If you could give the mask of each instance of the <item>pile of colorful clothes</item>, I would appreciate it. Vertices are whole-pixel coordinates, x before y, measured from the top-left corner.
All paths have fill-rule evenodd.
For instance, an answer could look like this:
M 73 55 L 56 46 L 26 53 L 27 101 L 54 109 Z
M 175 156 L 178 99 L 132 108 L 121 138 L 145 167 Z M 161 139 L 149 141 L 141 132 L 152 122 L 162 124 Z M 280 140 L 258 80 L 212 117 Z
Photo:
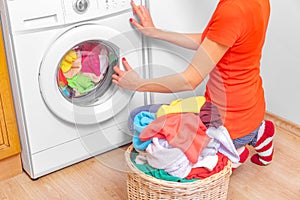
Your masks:
M 59 66 L 57 80 L 60 88 L 63 94 L 68 98 L 77 97 L 84 95 L 96 87 L 104 78 L 111 63 L 116 62 L 117 58 L 105 45 L 94 41 L 89 41 L 91 42 L 86 42 L 75 47 L 66 53 L 61 61 Z
M 135 150 L 131 154 L 131 158 L 136 167 L 147 174 L 163 180 L 174 181 L 187 182 L 205 178 L 221 171 L 226 166 L 229 158 L 234 163 L 239 162 L 239 156 L 234 146 L 227 130 L 223 125 L 219 112 L 217 107 L 210 102 L 206 101 L 205 97 L 200 96 L 172 101 L 170 104 L 158 104 L 139 107 L 132 111 L 128 121 L 128 125 L 133 134 L 132 142 Z

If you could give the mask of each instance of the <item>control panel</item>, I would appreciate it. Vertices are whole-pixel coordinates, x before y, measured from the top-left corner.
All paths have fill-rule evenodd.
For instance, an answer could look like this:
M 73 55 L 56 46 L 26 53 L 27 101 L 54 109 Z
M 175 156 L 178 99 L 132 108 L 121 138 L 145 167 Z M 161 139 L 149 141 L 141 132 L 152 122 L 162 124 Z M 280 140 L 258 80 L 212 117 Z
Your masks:
M 131 9 L 131 5 L 130 4 L 131 0 L 76 0 L 72 1 L 68 0 L 62 0 L 64 1 L 65 13 L 65 22 L 67 23 L 71 23 L 83 21 L 95 18 L 97 18 L 116 13 Z M 136 4 L 140 4 L 141 0 L 135 0 Z
M 96 19 L 128 10 L 132 9 L 130 4 L 131 0 L 47 0 L 33 0 L 19 1 L 11 0 L 7 2 L 7 7 L 9 11 L 9 15 L 11 26 L 13 32 L 40 29 L 48 27 L 52 27 L 59 26 L 64 24 L 68 24 L 86 21 Z M 141 4 L 141 0 L 134 0 L 137 5 Z M 35 5 L 33 6 L 27 6 L 29 5 Z
M 129 4 L 130 6 L 130 0 L 105 0 L 105 4 L 104 6 L 105 10 L 110 11 L 112 11 L 127 8 L 128 6 Z
M 111 13 L 115 13 L 121 11 L 129 9 L 132 9 L 130 4 L 131 0 L 98 0 L 99 2 L 99 8 L 103 13 L 107 14 Z M 141 4 L 141 1 L 139 0 L 134 0 L 134 1 L 137 5 Z

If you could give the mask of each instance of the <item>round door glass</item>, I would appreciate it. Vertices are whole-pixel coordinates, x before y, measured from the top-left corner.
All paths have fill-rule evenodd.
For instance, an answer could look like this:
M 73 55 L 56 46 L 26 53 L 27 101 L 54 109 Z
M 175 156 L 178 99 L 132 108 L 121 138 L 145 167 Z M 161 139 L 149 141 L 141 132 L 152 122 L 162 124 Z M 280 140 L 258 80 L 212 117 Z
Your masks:
M 63 96 L 69 101 L 75 104 L 82 105 L 90 105 L 97 98 L 105 93 L 111 85 L 111 76 L 113 73 L 113 68 L 118 62 L 118 56 L 117 49 L 114 45 L 107 42 L 99 41 L 86 41 L 75 46 L 66 52 L 61 59 L 57 68 L 57 86 Z

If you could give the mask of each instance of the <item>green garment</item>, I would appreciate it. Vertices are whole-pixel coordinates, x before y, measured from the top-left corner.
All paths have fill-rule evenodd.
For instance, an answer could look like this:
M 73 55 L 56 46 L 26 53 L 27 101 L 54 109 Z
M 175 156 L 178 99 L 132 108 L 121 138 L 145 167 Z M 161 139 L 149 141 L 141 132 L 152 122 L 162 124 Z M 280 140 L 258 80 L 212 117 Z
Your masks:
M 133 150 L 130 155 L 130 158 L 131 160 L 138 169 L 146 174 L 161 180 L 171 181 L 176 182 L 193 182 L 199 179 L 193 179 L 189 180 L 184 178 L 181 178 L 170 175 L 164 170 L 160 169 L 156 169 L 152 167 L 148 164 L 136 164 L 135 161 L 136 157 L 138 154 L 139 153 L 134 150 Z
M 116 65 L 118 61 L 118 57 L 113 53 L 109 55 L 109 65 L 111 66 L 115 66 Z
M 70 87 L 75 89 L 81 94 L 85 94 L 89 91 L 94 88 L 95 85 L 89 77 L 81 75 L 82 74 L 78 74 L 71 78 L 67 78 L 68 84 Z

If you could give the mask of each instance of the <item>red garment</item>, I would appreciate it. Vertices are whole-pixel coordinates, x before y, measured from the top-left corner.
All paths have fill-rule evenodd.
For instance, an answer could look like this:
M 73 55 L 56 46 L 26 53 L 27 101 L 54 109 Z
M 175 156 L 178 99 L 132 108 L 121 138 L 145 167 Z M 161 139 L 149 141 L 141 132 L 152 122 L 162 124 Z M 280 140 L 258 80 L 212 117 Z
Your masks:
M 235 139 L 247 135 L 257 128 L 263 120 L 265 112 L 265 104 L 264 93 L 262 85 L 262 80 L 260 76 L 260 63 L 264 41 L 270 13 L 270 9 L 269 0 L 253 0 L 249 1 L 239 0 L 220 0 L 212 17 L 202 35 L 202 40 L 206 37 L 211 40 L 228 47 L 230 47 L 211 73 L 207 84 L 205 96 L 207 100 L 213 102 L 218 108 L 225 126 L 228 130 L 232 139 Z
M 154 137 L 166 139 L 171 146 L 176 147 L 182 150 L 190 161 L 194 164 L 198 161 L 198 158 L 201 152 L 207 145 L 210 139 L 206 134 L 206 128 L 203 124 L 197 114 L 191 113 L 174 113 L 162 116 L 154 120 L 154 121 L 144 128 L 140 135 L 140 140 L 145 141 L 150 139 Z
M 59 83 L 60 86 L 64 86 L 68 85 L 68 82 L 63 73 L 61 69 L 59 69 L 58 79 Z
M 203 179 L 211 176 L 223 170 L 226 165 L 227 167 L 228 161 L 228 157 L 227 157 L 220 153 L 217 153 L 218 157 L 218 162 L 214 169 L 211 171 L 208 170 L 208 169 L 201 167 L 196 168 L 192 168 L 191 172 L 189 174 L 186 178 L 187 179 L 194 179 L 192 178 L 199 179 Z

